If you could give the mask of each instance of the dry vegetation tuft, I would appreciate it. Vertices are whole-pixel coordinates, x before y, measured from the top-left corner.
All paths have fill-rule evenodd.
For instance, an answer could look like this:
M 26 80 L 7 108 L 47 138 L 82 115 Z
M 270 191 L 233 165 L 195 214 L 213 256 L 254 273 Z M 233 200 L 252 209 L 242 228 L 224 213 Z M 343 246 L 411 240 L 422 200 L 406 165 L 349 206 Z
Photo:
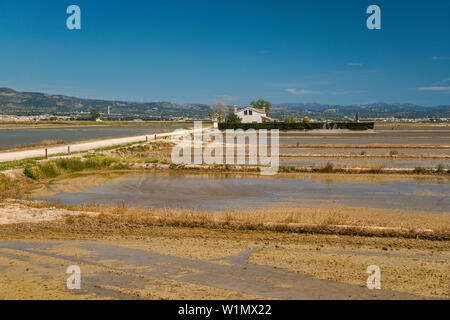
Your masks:
M 140 208 L 127 207 L 124 203 L 114 206 L 99 205 L 73 206 L 59 205 L 64 208 L 79 211 L 101 213 L 97 216 L 72 216 L 65 219 L 65 224 L 82 232 L 89 232 L 113 230 L 127 230 L 131 233 L 135 230 L 153 226 L 199 228 L 226 230 L 252 230 L 294 233 L 306 233 L 390 237 L 417 238 L 435 240 L 450 240 L 450 215 L 445 213 L 419 213 L 395 211 L 380 209 L 347 207 L 335 208 L 294 208 L 264 209 L 248 211 L 207 212 L 195 210 Z M 39 202 L 32 206 L 48 207 L 47 203 Z
M 0 200 L 2 200 L 10 198 L 19 198 L 22 193 L 23 186 L 23 182 L 22 181 L 18 179 L 12 178 L 4 174 L 0 174 Z

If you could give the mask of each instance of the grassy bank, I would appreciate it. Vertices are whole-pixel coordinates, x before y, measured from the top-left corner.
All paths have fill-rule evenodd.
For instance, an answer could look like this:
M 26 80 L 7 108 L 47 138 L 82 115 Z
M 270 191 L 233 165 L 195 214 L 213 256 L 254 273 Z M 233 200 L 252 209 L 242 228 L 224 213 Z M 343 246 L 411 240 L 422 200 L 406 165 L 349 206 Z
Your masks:
M 127 169 L 128 167 L 126 162 L 124 159 L 100 156 L 95 156 L 89 157 L 88 155 L 87 159 L 75 158 L 68 158 L 58 159 L 40 163 L 33 166 L 27 166 L 24 170 L 24 175 L 29 178 L 35 180 L 43 180 L 57 177 L 63 175 L 88 170 L 100 170 L 105 169 L 114 170 Z

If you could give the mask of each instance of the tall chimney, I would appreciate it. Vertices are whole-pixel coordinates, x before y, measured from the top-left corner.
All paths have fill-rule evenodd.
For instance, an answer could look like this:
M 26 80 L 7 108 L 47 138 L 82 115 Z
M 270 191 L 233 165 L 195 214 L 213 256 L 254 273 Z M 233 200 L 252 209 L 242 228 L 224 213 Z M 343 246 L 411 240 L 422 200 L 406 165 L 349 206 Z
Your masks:
M 234 113 L 237 113 L 238 109 L 236 105 L 233 106 Z

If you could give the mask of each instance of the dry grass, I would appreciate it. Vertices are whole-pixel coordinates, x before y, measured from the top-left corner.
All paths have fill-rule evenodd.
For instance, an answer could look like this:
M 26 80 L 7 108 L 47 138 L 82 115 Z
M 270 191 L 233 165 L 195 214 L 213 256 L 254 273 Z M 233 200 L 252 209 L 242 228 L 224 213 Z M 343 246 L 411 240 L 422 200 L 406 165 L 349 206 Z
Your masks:
M 20 197 L 23 191 L 24 187 L 26 183 L 25 183 L 24 179 L 20 179 L 12 178 L 4 174 L 0 174 L 0 200 L 2 200 L 10 198 L 16 198 Z
M 40 145 L 46 146 L 53 145 L 62 144 L 65 142 L 62 140 L 56 140 L 46 139 L 42 141 Z
M 444 213 L 418 213 L 367 208 L 348 207 L 334 208 L 294 208 L 264 209 L 249 211 L 208 212 L 193 210 L 142 208 L 127 207 L 124 203 L 115 206 L 99 205 L 75 206 L 59 205 L 60 207 L 71 210 L 100 213 L 100 215 L 93 217 L 81 215 L 67 217 L 64 223 L 73 228 L 88 231 L 107 229 L 127 229 L 131 230 L 154 226 L 200 228 L 227 230 L 255 230 L 294 233 L 307 233 L 391 237 L 418 238 L 436 240 L 450 240 L 450 214 Z M 31 205 L 35 207 L 44 207 L 50 205 L 44 202 L 38 202 Z
M 132 158 L 142 160 L 145 162 L 156 163 L 169 163 L 171 156 L 171 151 L 174 144 L 169 142 L 161 141 L 156 141 L 149 144 L 145 144 L 119 148 L 117 149 L 102 153 L 103 155 L 124 158 Z

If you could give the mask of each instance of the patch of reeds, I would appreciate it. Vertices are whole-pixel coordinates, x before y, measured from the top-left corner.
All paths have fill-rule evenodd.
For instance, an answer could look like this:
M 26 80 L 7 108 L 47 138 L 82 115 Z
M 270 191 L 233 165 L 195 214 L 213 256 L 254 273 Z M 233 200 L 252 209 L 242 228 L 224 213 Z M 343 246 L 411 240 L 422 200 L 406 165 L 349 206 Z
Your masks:
M 315 166 L 313 169 L 314 172 L 329 173 L 335 172 L 335 165 L 330 161 L 329 161 L 323 166 Z
M 78 172 L 89 169 L 93 170 L 108 169 L 124 169 L 128 168 L 128 164 L 122 162 L 120 158 L 97 156 L 90 156 L 85 159 L 77 158 L 65 158 L 39 163 L 33 166 L 26 166 L 23 173 L 27 177 L 36 180 L 55 178 L 61 175 L 71 173 Z

